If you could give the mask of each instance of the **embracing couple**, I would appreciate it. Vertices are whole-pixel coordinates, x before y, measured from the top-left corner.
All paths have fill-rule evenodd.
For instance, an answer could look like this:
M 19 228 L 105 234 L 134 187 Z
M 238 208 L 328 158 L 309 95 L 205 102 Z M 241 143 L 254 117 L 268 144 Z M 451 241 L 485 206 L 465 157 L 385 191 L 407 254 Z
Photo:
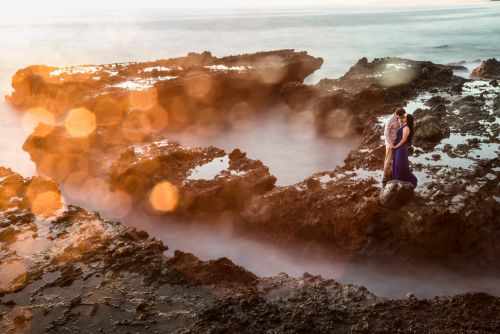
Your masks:
M 384 164 L 384 171 L 383 182 L 384 186 L 389 180 L 399 180 L 412 183 L 415 188 L 417 184 L 417 179 L 410 169 L 408 157 L 408 145 L 412 140 L 414 131 L 413 122 L 414 124 L 413 116 L 407 113 L 402 107 L 397 107 L 392 114 L 387 120 L 384 126 L 384 130 L 386 153 Z

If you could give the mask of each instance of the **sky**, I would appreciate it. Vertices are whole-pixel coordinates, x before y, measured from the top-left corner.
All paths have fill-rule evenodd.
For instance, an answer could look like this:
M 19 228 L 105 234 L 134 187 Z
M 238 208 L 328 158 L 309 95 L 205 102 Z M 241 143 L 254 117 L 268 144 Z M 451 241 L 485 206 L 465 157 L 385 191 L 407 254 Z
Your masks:
M 348 1 L 342 0 L 42 0 L 17 0 L 2 3 L 2 10 L 16 11 L 30 9 L 48 10 L 63 9 L 112 9 L 119 8 L 123 9 L 136 8 L 234 8 L 257 7 L 264 7 L 333 6 L 345 7 L 368 6 L 408 5 L 461 4 L 475 2 L 485 2 L 485 0 L 422 0 L 352 0 Z

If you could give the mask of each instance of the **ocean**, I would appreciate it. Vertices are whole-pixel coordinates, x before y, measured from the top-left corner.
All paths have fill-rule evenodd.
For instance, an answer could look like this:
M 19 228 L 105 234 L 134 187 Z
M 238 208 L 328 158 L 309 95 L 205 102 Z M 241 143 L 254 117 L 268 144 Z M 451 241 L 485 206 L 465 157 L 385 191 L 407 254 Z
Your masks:
M 309 8 L 226 10 L 165 9 L 64 12 L 59 10 L 56 14 L 21 13 L 13 15 L 0 14 L 0 95 L 10 94 L 10 79 L 17 69 L 33 64 L 45 64 L 58 66 L 152 60 L 185 55 L 189 52 L 211 51 L 215 56 L 222 56 L 288 48 L 307 51 L 311 55 L 324 58 L 324 66 L 306 80 L 311 84 L 325 77 L 339 77 L 362 56 L 367 58 L 393 56 L 444 63 L 500 57 L 500 3 L 478 3 L 473 5 L 421 7 L 377 8 Z M 224 145 L 226 138 L 183 138 L 189 144 L 216 144 L 229 151 L 236 145 L 269 165 L 281 185 L 296 182 L 317 171 L 333 169 L 356 144 L 355 140 L 340 141 L 339 145 L 320 137 L 300 134 L 299 138 L 288 140 L 289 131 L 278 122 L 283 122 L 283 118 L 275 117 L 271 120 L 262 120 L 267 126 L 269 140 L 257 142 L 250 139 L 252 132 L 236 143 L 230 135 L 232 145 Z M 24 175 L 34 174 L 34 167 L 21 147 L 26 134 L 22 133 L 18 115 L 0 101 L 0 140 L 0 165 L 12 167 Z M 295 170 L 281 168 L 295 162 Z M 274 131 L 272 121 L 282 130 Z M 297 163 L 297 157 L 301 157 L 302 163 Z

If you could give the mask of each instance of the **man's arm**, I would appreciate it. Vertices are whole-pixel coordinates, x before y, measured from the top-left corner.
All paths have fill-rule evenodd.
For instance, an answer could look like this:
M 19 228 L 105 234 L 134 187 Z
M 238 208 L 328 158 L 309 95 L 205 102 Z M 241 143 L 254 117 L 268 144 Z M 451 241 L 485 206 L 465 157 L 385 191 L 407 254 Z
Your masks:
M 391 145 L 394 143 L 390 143 L 388 139 L 389 134 L 394 122 L 390 119 L 388 119 L 385 124 L 384 126 L 384 130 L 385 144 L 387 145 Z

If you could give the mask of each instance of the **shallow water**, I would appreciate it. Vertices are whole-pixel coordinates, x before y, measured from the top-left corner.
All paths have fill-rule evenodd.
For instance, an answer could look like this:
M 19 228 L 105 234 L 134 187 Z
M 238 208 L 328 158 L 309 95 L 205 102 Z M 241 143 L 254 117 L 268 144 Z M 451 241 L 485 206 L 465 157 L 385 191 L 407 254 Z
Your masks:
M 189 180 L 211 180 L 215 178 L 219 173 L 229 168 L 229 156 L 226 155 L 222 157 L 217 157 L 210 161 L 202 165 L 198 166 L 191 170 L 189 176 L 186 178 Z
M 333 170 L 337 165 L 342 164 L 348 153 L 359 144 L 359 138 L 355 137 L 339 138 L 330 138 L 317 134 L 314 125 L 291 111 L 285 105 L 279 105 L 271 110 L 255 116 L 243 127 L 236 127 L 212 134 L 196 132 L 171 134 L 171 138 L 179 141 L 182 145 L 194 147 L 211 145 L 222 148 L 228 153 L 237 148 L 241 149 L 251 159 L 260 159 L 269 169 L 271 174 L 277 177 L 276 185 L 289 185 L 299 182 L 313 174 L 320 171 Z

